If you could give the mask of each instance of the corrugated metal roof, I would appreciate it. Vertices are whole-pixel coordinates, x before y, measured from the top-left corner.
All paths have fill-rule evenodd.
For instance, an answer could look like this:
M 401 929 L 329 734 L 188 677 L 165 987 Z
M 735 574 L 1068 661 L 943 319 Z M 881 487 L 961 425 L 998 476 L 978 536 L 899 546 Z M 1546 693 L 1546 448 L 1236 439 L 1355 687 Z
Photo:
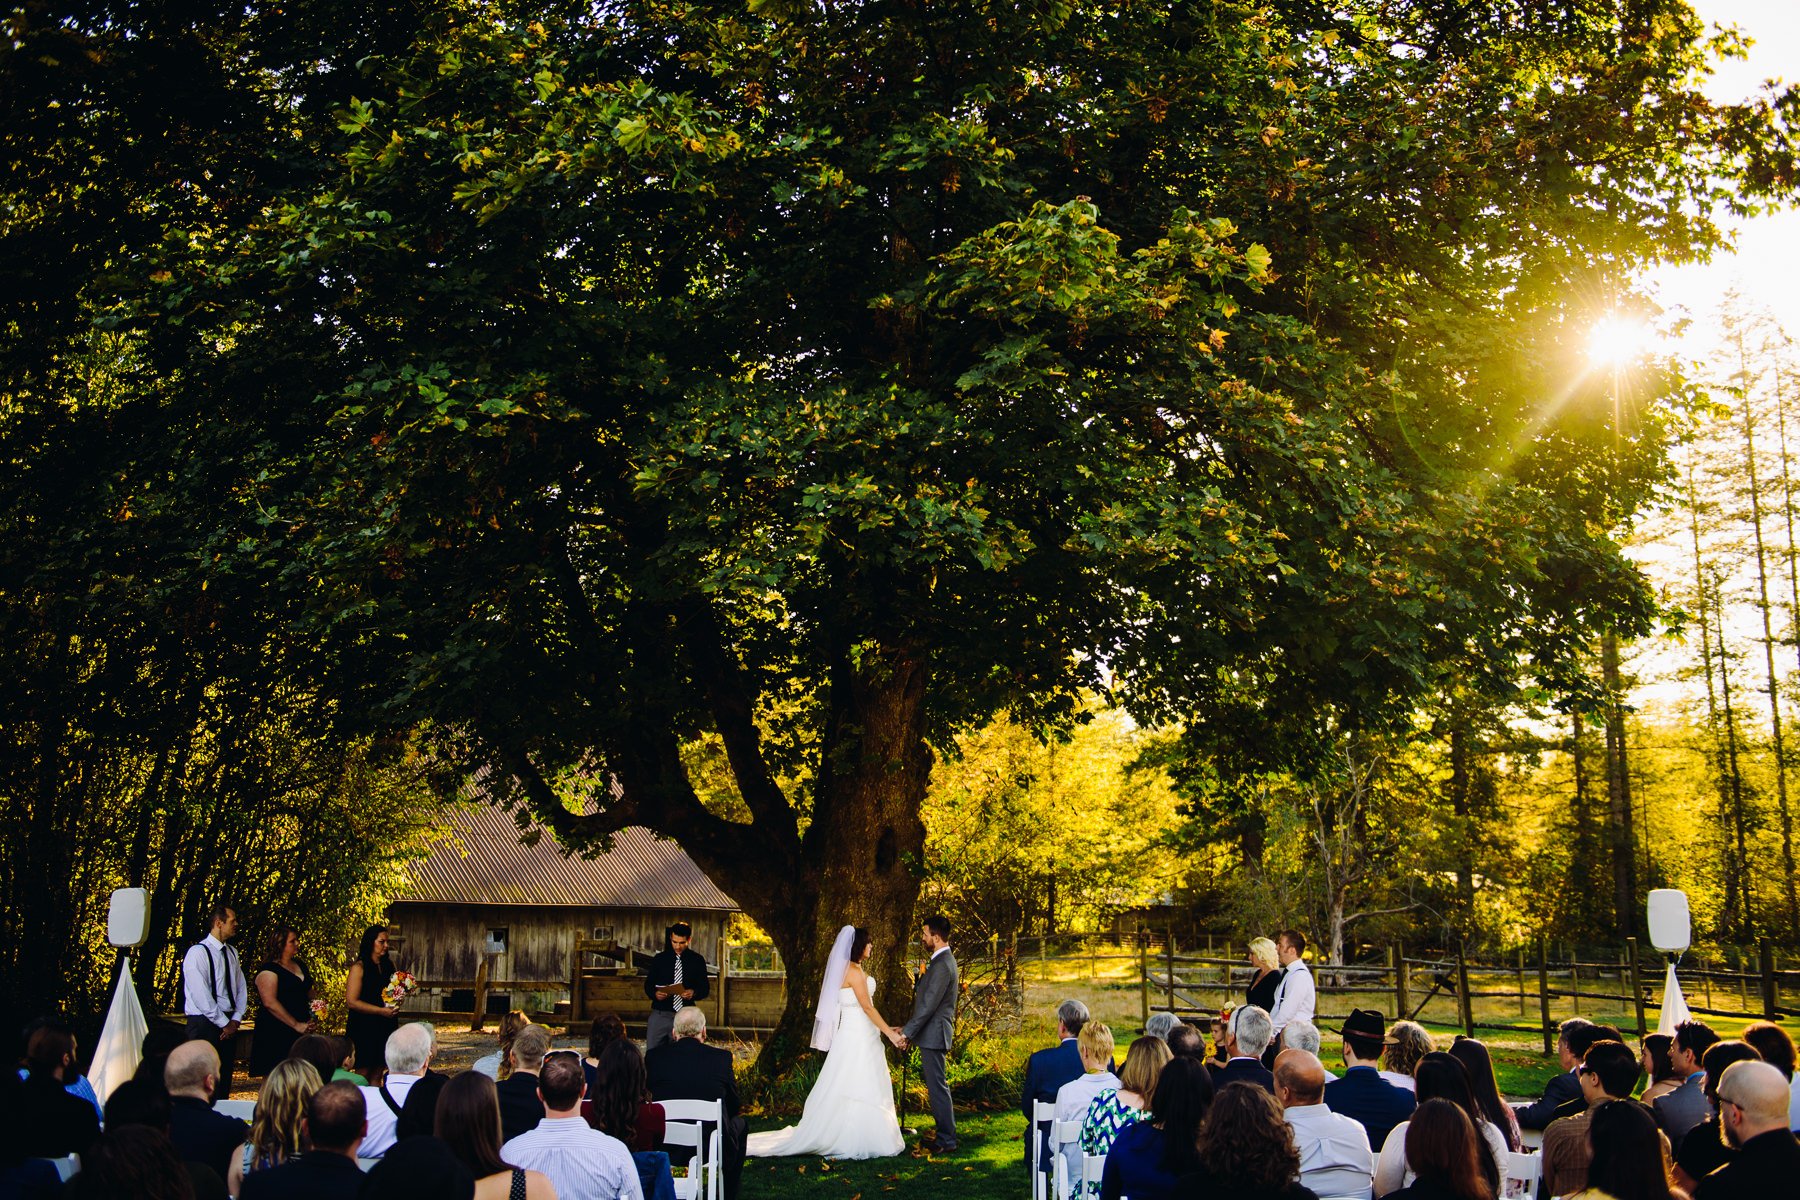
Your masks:
M 461 805 L 446 813 L 451 832 L 433 843 L 429 857 L 411 863 L 412 889 L 396 900 L 481 904 L 676 908 L 694 910 L 738 910 L 738 906 L 702 873 L 674 841 L 659 840 L 645 827 L 630 826 L 616 834 L 612 852 L 589 859 L 565 857 L 550 831 L 542 828 L 536 845 L 521 845 L 520 832 L 509 813 L 486 805 Z

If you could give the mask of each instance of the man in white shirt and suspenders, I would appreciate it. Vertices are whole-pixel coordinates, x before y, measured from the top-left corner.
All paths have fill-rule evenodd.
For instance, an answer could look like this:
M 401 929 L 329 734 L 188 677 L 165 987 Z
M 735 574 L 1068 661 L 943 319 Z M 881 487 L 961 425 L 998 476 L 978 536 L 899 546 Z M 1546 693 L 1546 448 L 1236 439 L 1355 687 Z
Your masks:
M 224 904 L 216 904 L 208 915 L 209 933 L 186 951 L 182 966 L 187 1039 L 207 1040 L 217 1048 L 221 1064 L 214 1094 L 214 1102 L 229 1096 L 230 1080 L 236 1056 L 236 1036 L 247 1009 L 247 983 L 236 951 L 226 943 L 237 933 L 236 913 Z

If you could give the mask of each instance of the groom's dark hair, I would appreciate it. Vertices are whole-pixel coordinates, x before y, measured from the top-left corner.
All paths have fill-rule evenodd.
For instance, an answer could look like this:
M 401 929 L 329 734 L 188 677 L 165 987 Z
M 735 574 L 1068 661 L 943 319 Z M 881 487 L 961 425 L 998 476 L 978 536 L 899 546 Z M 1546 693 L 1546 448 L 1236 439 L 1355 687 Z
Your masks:
M 940 913 L 927 917 L 923 923 L 933 934 L 947 942 L 950 936 L 951 927 L 948 917 Z

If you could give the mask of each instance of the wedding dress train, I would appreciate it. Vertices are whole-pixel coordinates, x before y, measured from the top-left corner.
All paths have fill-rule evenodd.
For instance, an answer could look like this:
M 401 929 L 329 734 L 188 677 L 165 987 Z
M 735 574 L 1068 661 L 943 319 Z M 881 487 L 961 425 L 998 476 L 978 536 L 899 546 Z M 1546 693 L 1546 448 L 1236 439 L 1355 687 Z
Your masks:
M 746 1153 L 753 1158 L 813 1154 L 842 1159 L 863 1159 L 900 1154 L 904 1148 L 894 1106 L 892 1086 L 880 1032 L 862 1010 L 851 987 L 840 989 L 837 1028 L 823 1068 L 808 1096 L 800 1123 L 777 1131 L 750 1134 Z M 876 982 L 870 979 L 868 985 L 872 1000 Z

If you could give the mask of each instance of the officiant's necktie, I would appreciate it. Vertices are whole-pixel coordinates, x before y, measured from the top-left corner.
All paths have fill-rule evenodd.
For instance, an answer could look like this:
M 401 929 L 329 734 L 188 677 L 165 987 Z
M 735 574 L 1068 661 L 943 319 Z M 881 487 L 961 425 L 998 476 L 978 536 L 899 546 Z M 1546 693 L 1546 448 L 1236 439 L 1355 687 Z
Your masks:
M 673 982 L 678 988 L 683 984 L 683 953 L 677 952 L 675 960 Z M 679 1012 L 685 1006 L 682 997 L 678 994 L 672 997 L 674 1011 Z

